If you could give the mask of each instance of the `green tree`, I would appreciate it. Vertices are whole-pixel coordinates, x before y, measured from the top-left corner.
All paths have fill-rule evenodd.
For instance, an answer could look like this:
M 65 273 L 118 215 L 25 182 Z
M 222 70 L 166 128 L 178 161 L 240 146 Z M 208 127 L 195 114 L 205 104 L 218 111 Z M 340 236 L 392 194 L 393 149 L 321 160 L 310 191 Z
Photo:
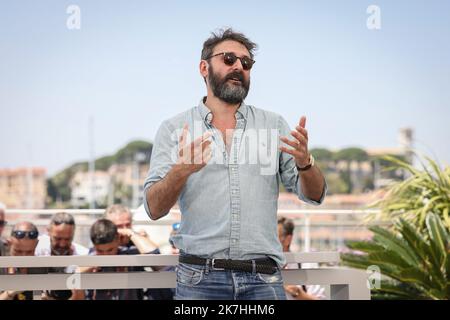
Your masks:
M 338 151 L 334 153 L 333 158 L 335 161 L 339 161 L 343 160 L 348 162 L 353 161 L 361 162 L 366 161 L 370 158 L 369 157 L 366 151 L 360 148 L 352 147 L 350 148 L 345 148 Z
M 77 171 L 87 171 L 88 166 L 88 162 L 80 162 L 74 164 L 68 168 L 63 170 L 47 181 L 47 188 L 49 188 L 49 183 L 51 184 L 50 187 L 54 189 L 51 196 L 53 201 L 55 201 L 59 198 L 63 202 L 69 201 L 71 197 L 71 190 L 69 184 L 70 181 Z
M 145 155 L 145 162 L 150 162 L 151 153 L 153 145 L 148 142 L 139 140 L 137 141 L 133 141 L 129 143 L 123 148 L 120 149 L 115 155 L 113 160 L 117 163 L 126 163 L 132 161 L 134 161 L 134 157 L 136 153 L 141 153 Z
M 140 153 L 146 155 L 141 161 L 149 163 L 153 146 L 150 142 L 139 140 L 129 143 L 114 154 L 101 157 L 95 160 L 95 166 L 96 170 L 107 171 L 113 163 L 129 163 L 135 161 L 135 154 Z M 47 180 L 47 190 L 51 201 L 50 206 L 59 199 L 64 202 L 68 202 L 71 197 L 70 181 L 77 172 L 81 171 L 86 172 L 88 169 L 88 161 L 76 163 L 58 173 L 51 178 Z M 129 191 L 123 191 L 122 193 L 127 195 L 128 198 Z
M 342 262 L 348 266 L 361 269 L 367 269 L 375 265 L 379 267 L 383 278 L 379 287 L 372 290 L 372 298 L 377 299 L 450 299 L 450 286 L 449 277 L 450 273 L 449 244 L 449 230 L 445 227 L 441 217 L 433 213 L 428 213 L 425 220 L 425 226 L 422 231 L 412 224 L 401 218 L 396 219 L 393 230 L 376 226 L 368 228 L 374 233 L 373 240 L 367 241 L 348 242 L 347 246 L 364 254 L 347 253 L 341 255 Z
M 428 166 L 422 162 L 422 170 L 418 169 L 406 162 L 390 156 L 385 156 L 383 160 L 391 162 L 390 170 L 394 170 L 401 168 L 408 172 L 409 176 L 406 180 L 395 183 L 388 187 L 386 196 L 382 199 L 372 204 L 371 207 L 376 208 L 380 208 L 380 213 L 376 214 L 372 214 L 367 217 L 367 221 L 390 221 L 394 218 L 401 217 L 406 220 L 421 228 L 425 228 L 425 217 L 430 212 L 435 213 L 443 219 L 445 225 L 450 229 L 450 220 L 449 216 L 450 208 L 450 168 L 448 165 L 445 169 L 441 169 L 436 162 L 425 156 Z
M 314 157 L 317 161 L 322 162 L 329 162 L 333 160 L 333 152 L 327 149 L 323 148 L 314 148 L 310 150 L 310 152 Z
M 329 194 L 348 194 L 350 191 L 350 186 L 348 182 L 343 179 L 342 178 L 340 174 L 335 172 L 331 172 L 327 174 L 326 175 L 326 179 L 328 186 L 328 190 Z
M 433 161 L 425 156 L 429 166 L 422 164 L 423 170 L 417 169 L 405 162 L 392 157 L 385 157 L 386 160 L 394 164 L 393 169 L 402 168 L 410 172 L 410 177 L 406 180 L 393 183 L 384 198 L 371 206 L 380 208 L 380 214 L 369 214 L 364 222 L 372 224 L 383 221 L 393 223 L 386 227 L 374 226 L 368 228 L 374 233 L 373 240 L 350 242 L 346 245 L 355 252 L 342 255 L 342 261 L 345 265 L 357 268 L 366 269 L 370 266 L 376 265 L 380 268 L 383 278 L 380 288 L 375 288 L 372 293 L 374 298 L 411 299 L 450 299 L 450 261 L 449 257 L 450 247 L 450 222 L 448 217 L 450 205 L 450 167 L 442 169 Z

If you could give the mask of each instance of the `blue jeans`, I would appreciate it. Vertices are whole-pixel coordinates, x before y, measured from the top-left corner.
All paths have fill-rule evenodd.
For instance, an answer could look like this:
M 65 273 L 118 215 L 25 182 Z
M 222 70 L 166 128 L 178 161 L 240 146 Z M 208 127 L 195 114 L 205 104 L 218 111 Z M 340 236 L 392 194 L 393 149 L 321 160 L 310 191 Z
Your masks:
M 188 264 L 184 263 L 180 263 L 176 268 L 177 284 L 175 298 L 177 300 L 286 300 L 281 273 L 279 270 L 273 274 L 268 274 L 222 270 L 214 270 L 206 266 Z

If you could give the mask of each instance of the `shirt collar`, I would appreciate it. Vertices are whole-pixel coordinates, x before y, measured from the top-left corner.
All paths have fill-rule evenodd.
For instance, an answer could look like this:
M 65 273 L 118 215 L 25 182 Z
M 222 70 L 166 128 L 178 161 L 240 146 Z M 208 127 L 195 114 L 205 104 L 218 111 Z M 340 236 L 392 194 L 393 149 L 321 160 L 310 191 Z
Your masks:
M 203 97 L 200 101 L 198 106 L 200 114 L 202 118 L 206 123 L 211 124 L 213 117 L 213 115 L 210 109 L 205 105 L 206 97 Z M 237 120 L 242 119 L 247 120 L 248 107 L 243 101 L 237 110 L 235 116 Z

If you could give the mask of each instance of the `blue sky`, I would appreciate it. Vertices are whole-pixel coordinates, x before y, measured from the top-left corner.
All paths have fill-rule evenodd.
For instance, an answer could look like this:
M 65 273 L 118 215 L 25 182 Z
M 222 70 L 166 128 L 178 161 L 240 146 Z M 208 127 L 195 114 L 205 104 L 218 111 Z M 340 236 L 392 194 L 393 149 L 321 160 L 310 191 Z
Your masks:
M 196 104 L 205 93 L 204 84 L 198 72 L 199 57 L 203 41 L 218 27 L 230 26 L 243 32 L 259 44 L 250 93 L 246 100 L 248 104 L 280 113 L 293 126 L 302 115 L 306 115 L 311 147 L 339 148 L 349 146 L 372 147 L 396 147 L 399 128 L 407 126 L 415 129 L 418 149 L 438 158 L 443 163 L 450 163 L 449 139 L 450 134 L 450 1 L 258 1 L 254 0 L 238 1 L 55 1 L 0 1 L 0 168 L 35 165 L 46 167 L 51 174 L 76 161 L 87 159 L 89 155 L 88 134 L 88 121 L 91 116 L 95 119 L 95 154 L 100 156 L 114 152 L 133 139 L 152 140 L 161 121 Z M 381 8 L 381 30 L 371 31 L 366 28 L 367 7 L 374 4 Z M 66 9 L 73 3 L 81 8 L 81 30 L 68 30 Z

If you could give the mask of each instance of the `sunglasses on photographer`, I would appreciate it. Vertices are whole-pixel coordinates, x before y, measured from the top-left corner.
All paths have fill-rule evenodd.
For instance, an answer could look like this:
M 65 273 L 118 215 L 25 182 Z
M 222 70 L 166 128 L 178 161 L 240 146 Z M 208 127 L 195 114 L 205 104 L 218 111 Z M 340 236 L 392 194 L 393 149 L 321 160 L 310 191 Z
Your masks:
M 39 233 L 36 231 L 24 231 L 16 230 L 12 232 L 12 236 L 16 238 L 17 239 L 22 239 L 26 237 L 27 237 L 30 239 L 35 239 L 37 238 Z
M 3 220 L 0 220 L 0 227 L 3 227 L 7 225 L 7 221 Z
M 223 61 L 226 65 L 231 66 L 239 59 L 241 62 L 242 66 L 244 70 L 250 70 L 255 62 L 254 60 L 247 56 L 241 57 L 236 56 L 234 53 L 230 52 L 223 52 L 216 54 L 212 55 L 205 59 L 206 60 L 210 59 L 214 57 L 222 55 L 223 57 Z

